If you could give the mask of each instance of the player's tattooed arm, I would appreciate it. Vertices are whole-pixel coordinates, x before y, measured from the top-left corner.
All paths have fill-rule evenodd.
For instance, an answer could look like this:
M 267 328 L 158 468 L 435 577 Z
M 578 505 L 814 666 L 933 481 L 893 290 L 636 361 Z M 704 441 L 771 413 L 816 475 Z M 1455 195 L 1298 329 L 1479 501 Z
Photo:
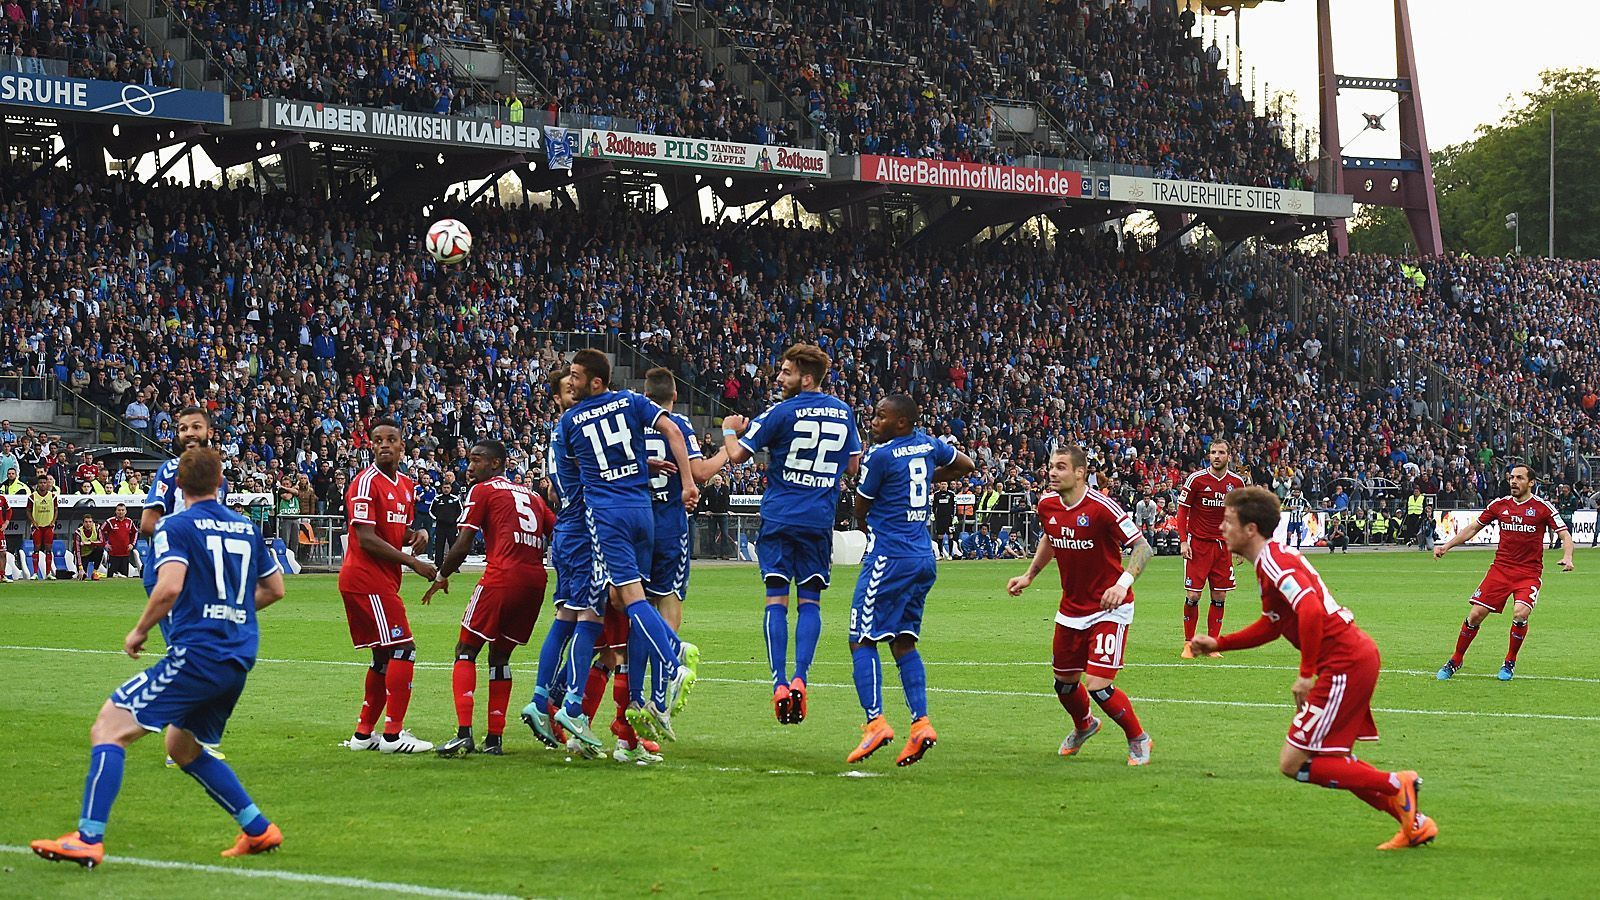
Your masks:
M 1139 577 L 1155 554 L 1153 548 L 1146 539 L 1141 536 L 1131 549 L 1131 555 L 1125 566 L 1125 571 L 1135 579 Z

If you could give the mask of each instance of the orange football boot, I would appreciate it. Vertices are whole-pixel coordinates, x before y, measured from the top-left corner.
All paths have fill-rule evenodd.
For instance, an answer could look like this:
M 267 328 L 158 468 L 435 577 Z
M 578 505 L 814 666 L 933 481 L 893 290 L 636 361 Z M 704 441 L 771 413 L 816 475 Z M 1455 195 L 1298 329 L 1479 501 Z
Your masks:
M 925 752 L 937 744 L 937 735 L 926 716 L 913 721 L 908 739 L 896 759 L 896 765 L 902 767 L 913 765 L 921 759 Z
M 878 750 L 890 743 L 894 738 L 894 732 L 883 716 L 879 715 L 862 726 L 863 739 L 847 756 L 846 762 L 852 764 L 865 760 Z
M 74 831 L 54 840 L 35 840 L 30 843 L 30 848 L 38 855 L 46 860 L 74 862 L 85 868 L 92 868 L 103 862 L 105 854 L 103 843 L 86 843 L 81 840 L 78 831 Z
M 1377 846 L 1378 850 L 1387 851 L 1413 848 L 1430 844 L 1438 835 L 1438 826 L 1429 816 L 1419 814 L 1413 823 L 1412 836 L 1408 838 L 1403 827 L 1393 838 Z
M 1399 771 L 1400 790 L 1389 799 L 1392 813 L 1401 824 L 1401 835 L 1409 841 L 1415 837 L 1416 824 L 1420 817 L 1419 796 L 1421 781 L 1417 771 Z
M 788 685 L 780 684 L 774 687 L 773 698 L 773 705 L 776 718 L 779 724 L 790 724 L 792 701 L 791 689 Z
M 789 724 L 799 724 L 804 721 L 807 713 L 807 687 L 805 681 L 798 677 L 794 677 L 789 686 L 790 698 L 789 717 Z
M 271 852 L 279 848 L 283 842 L 283 836 L 276 823 L 271 823 L 261 835 L 253 837 L 241 832 L 233 846 L 222 851 L 220 856 L 230 858 Z

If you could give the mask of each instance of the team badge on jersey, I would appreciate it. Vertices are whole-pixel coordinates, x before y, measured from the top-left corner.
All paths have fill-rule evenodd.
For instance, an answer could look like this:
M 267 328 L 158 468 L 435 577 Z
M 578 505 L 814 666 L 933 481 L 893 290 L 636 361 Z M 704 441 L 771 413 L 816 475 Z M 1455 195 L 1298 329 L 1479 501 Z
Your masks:
M 1089 516 L 1085 514 L 1081 514 L 1077 519 L 1077 523 L 1078 527 L 1084 527 L 1088 526 L 1090 521 Z

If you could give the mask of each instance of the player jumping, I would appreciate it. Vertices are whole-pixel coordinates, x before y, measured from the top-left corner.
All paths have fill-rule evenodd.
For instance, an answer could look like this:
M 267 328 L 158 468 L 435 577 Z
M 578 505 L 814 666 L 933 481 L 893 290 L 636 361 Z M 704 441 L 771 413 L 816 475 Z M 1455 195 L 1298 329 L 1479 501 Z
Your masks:
M 1128 766 L 1148 765 L 1153 744 L 1134 711 L 1129 697 L 1112 683 L 1124 664 L 1125 637 L 1134 615 L 1133 584 L 1155 553 L 1128 514 L 1114 501 L 1087 485 L 1087 454 L 1078 446 L 1058 448 L 1050 457 L 1049 474 L 1052 488 L 1039 499 L 1038 512 L 1044 533 L 1027 572 L 1008 581 L 1007 591 L 1018 597 L 1055 556 L 1062 587 L 1052 649 L 1055 693 L 1075 725 L 1059 747 L 1060 756 L 1072 756 L 1101 729 L 1101 721 L 1090 713 L 1089 697 L 1123 729 L 1128 742 Z M 1125 569 L 1121 558 L 1124 548 L 1132 552 Z
M 365 678 L 364 697 L 354 734 L 345 744 L 352 750 L 378 750 L 385 753 L 422 753 L 434 749 L 432 743 L 420 740 L 403 728 L 410 701 L 416 651 L 404 604 L 399 595 L 403 566 L 432 582 L 438 572 L 433 564 L 414 556 L 428 546 L 428 532 L 413 529 L 415 494 L 413 481 L 398 469 L 406 451 L 399 425 L 392 420 L 378 419 L 371 424 L 368 435 L 374 462 L 359 473 L 346 489 L 345 505 L 348 528 L 344 561 L 337 578 L 354 647 L 371 650 L 372 660 Z M 381 734 L 374 735 L 380 713 L 386 715 Z
M 734 414 L 723 421 L 724 447 L 731 464 L 743 463 L 763 448 L 769 452 L 768 485 L 760 504 L 761 525 L 756 546 L 765 587 L 764 628 L 774 687 L 773 700 L 776 717 L 781 724 L 799 724 L 807 713 L 806 681 L 821 633 L 820 596 L 830 581 L 834 522 L 842 475 L 858 471 L 861 446 L 852 409 L 841 400 L 820 392 L 832 360 L 816 345 L 796 344 L 785 351 L 777 378 L 783 399 L 751 421 Z M 789 585 L 795 585 L 798 597 L 795 633 L 795 668 L 791 679 L 787 667 Z
M 30 848 L 44 859 L 74 862 L 89 869 L 104 861 L 107 822 L 123 778 L 127 747 L 149 732 L 164 732 L 167 752 L 242 827 L 242 834 L 221 856 L 232 857 L 268 852 L 284 842 L 280 829 L 262 814 L 227 763 L 201 749 L 219 742 L 257 656 L 259 640 L 257 612 L 282 598 L 285 589 L 278 564 L 249 520 L 224 508 L 216 499 L 221 479 L 221 457 L 208 447 L 187 450 L 177 464 L 177 483 L 189 499 L 185 510 L 163 518 L 155 530 L 150 568 L 160 573 L 144 612 L 124 640 L 123 651 L 137 660 L 156 622 L 165 620 L 166 654 L 157 663 L 122 684 L 103 705 L 90 731 L 92 750 L 77 830 L 58 839 L 33 841 Z
M 440 756 L 451 757 L 477 752 L 472 731 L 477 672 L 476 660 L 485 643 L 490 644 L 488 724 L 483 753 L 502 755 L 502 739 L 512 685 L 510 658 L 515 648 L 529 642 L 543 603 L 546 581 L 544 554 L 556 518 L 539 495 L 505 478 L 507 456 L 504 444 L 484 438 L 470 450 L 468 476 L 472 483 L 463 507 L 455 541 L 439 563 L 435 582 L 420 600 L 426 606 L 436 591 L 448 591 L 448 577 L 460 569 L 480 533 L 485 542 L 486 567 L 463 614 L 452 675 L 452 686 L 458 721 L 458 735 L 437 748 Z
M 1211 595 L 1206 634 L 1214 637 L 1221 633 L 1226 596 L 1236 586 L 1231 557 L 1220 534 L 1224 498 L 1228 492 L 1246 484 L 1241 476 L 1229 470 L 1231 447 L 1225 439 L 1212 440 L 1208 450 L 1208 467 L 1191 473 L 1179 492 L 1177 520 L 1181 554 L 1184 560 L 1185 599 L 1183 620 L 1185 643 L 1180 656 L 1187 659 L 1194 656 L 1190 642 L 1196 632 L 1202 588 L 1209 582 Z
M 849 628 L 855 688 L 867 718 L 860 743 L 846 757 L 848 764 L 862 761 L 893 740 L 895 734 L 883 715 L 881 660 L 876 642 L 889 640 L 912 719 L 909 738 L 896 761 L 900 767 L 915 764 L 938 740 L 928 718 L 925 669 L 917 648 L 925 600 L 936 579 L 935 552 L 929 530 L 931 487 L 936 483 L 964 477 L 975 468 L 970 458 L 947 443 L 930 437 L 916 426 L 920 410 L 910 395 L 895 394 L 878 401 L 870 427 L 877 443 L 863 461 L 855 505 L 856 518 L 869 538 L 853 600 Z
M 1470 600 L 1469 611 L 1459 633 L 1455 651 L 1435 676 L 1440 680 L 1449 680 L 1462 666 L 1465 653 L 1476 636 L 1483 620 L 1491 613 L 1503 613 L 1508 596 L 1515 602 L 1508 651 L 1497 677 L 1501 681 L 1512 680 L 1517 657 L 1527 634 L 1529 617 L 1538 599 L 1542 580 L 1544 539 L 1547 531 L 1560 536 L 1563 549 L 1559 564 L 1563 571 L 1572 571 L 1574 543 L 1571 533 L 1554 505 L 1534 493 L 1535 476 L 1531 466 L 1517 463 L 1507 475 L 1511 494 L 1493 501 L 1473 522 L 1434 549 L 1435 558 L 1441 558 L 1450 550 L 1470 540 L 1486 525 L 1497 524 L 1499 539 L 1491 567 Z
M 1262 598 L 1263 616 L 1243 630 L 1218 637 L 1202 636 L 1194 638 L 1195 651 L 1240 650 L 1263 645 L 1281 635 L 1300 651 L 1299 673 L 1291 688 L 1297 709 L 1280 756 L 1280 772 L 1299 781 L 1346 790 L 1399 822 L 1401 830 L 1378 850 L 1406 849 L 1431 842 L 1439 834 L 1437 825 L 1417 808 L 1421 780 L 1415 771 L 1384 772 L 1354 757 L 1354 741 L 1379 739 L 1370 704 L 1380 669 L 1379 650 L 1371 638 L 1354 624 L 1353 615 L 1334 599 L 1315 570 L 1298 551 L 1277 544 L 1271 539 L 1282 515 L 1279 501 L 1271 491 L 1255 485 L 1229 493 L 1222 529 L 1229 550 L 1254 562 Z

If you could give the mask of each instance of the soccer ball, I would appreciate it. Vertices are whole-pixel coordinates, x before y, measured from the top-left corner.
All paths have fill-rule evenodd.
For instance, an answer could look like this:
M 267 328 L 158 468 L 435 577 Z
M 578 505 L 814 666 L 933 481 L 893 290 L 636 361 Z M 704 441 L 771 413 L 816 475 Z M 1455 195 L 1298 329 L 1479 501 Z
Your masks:
M 468 228 L 457 219 L 443 219 L 431 224 L 425 238 L 425 249 L 438 262 L 444 264 L 455 264 L 465 259 L 470 252 L 472 244 L 472 235 Z

